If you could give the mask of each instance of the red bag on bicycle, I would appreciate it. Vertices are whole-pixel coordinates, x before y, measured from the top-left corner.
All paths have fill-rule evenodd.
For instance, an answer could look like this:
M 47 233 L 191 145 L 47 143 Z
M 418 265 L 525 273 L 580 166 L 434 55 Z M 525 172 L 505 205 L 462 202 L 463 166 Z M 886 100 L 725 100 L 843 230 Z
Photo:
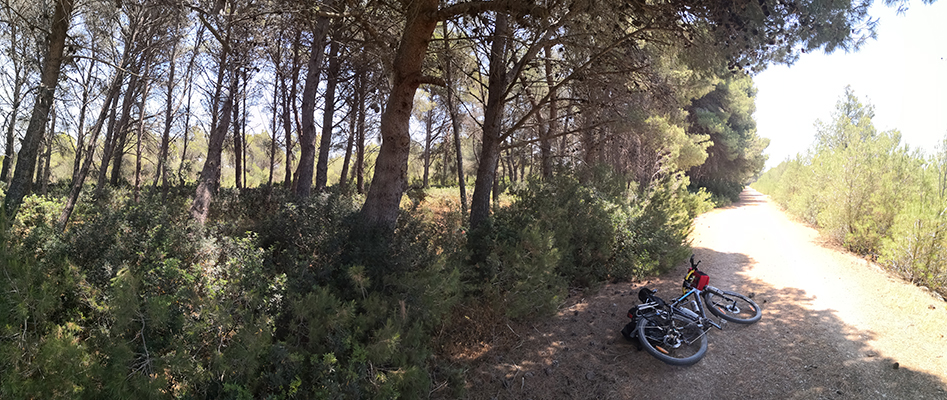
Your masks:
M 685 292 L 690 288 L 695 288 L 699 290 L 703 290 L 709 283 L 709 276 L 700 271 L 696 269 L 690 269 L 684 280 L 683 287 Z

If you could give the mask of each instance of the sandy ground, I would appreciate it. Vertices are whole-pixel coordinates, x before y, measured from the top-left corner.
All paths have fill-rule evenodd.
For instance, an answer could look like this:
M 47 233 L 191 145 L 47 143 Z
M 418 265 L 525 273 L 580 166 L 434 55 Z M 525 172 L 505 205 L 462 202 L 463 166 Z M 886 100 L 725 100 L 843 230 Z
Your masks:
M 608 285 L 593 294 L 573 296 L 553 319 L 510 327 L 468 353 L 476 356 L 457 363 L 468 367 L 468 398 L 483 399 L 947 399 L 947 304 L 926 290 L 901 281 L 856 256 L 825 246 L 816 231 L 789 219 L 764 196 L 748 188 L 734 206 L 713 211 L 698 218 L 692 238 L 696 258 L 702 260 L 701 269 L 711 276 L 711 285 L 752 295 L 764 310 L 761 322 L 746 326 L 729 323 L 723 331 L 711 330 L 708 354 L 693 367 L 672 367 L 659 361 L 623 339 L 618 331 L 628 322 L 626 311 L 638 302 L 636 293 L 641 286 L 654 287 L 665 300 L 679 294 L 686 263 L 665 275 L 643 282 Z M 445 397 L 445 393 L 434 393 L 432 397 Z

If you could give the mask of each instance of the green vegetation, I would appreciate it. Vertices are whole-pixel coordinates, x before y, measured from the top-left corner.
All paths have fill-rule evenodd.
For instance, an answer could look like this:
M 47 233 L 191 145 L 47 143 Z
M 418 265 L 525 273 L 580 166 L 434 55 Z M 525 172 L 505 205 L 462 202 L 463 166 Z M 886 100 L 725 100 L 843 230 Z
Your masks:
M 817 140 L 807 155 L 784 162 L 764 174 L 753 186 L 762 192 L 768 194 L 790 212 L 807 222 L 820 228 L 824 235 L 854 252 L 871 257 L 914 282 L 947 295 L 947 269 L 941 261 L 947 259 L 947 243 L 945 237 L 947 226 L 947 179 L 947 141 L 935 156 L 927 157 L 900 144 L 900 134 L 896 131 L 877 132 L 872 123 L 873 107 L 860 101 L 849 87 L 838 104 L 830 122 L 817 122 L 818 133 Z
M 686 178 L 675 174 L 644 190 L 603 169 L 585 186 L 567 174 L 544 184 L 535 179 L 515 190 L 508 206 L 497 210 L 487 266 L 469 264 L 461 213 L 442 198 L 428 197 L 426 206 L 403 212 L 393 237 L 375 236 L 356 227 L 359 198 L 331 191 L 303 204 L 286 203 L 287 192 L 262 188 L 220 193 L 220 208 L 204 228 L 188 220 L 187 196 L 153 194 L 135 202 L 129 190 L 111 190 L 108 202 L 84 204 L 76 210 L 75 223 L 61 235 L 53 227 L 63 204 L 54 197 L 29 196 L 14 221 L 5 222 L 0 285 L 0 354 L 0 392 L 3 398 L 304 398 L 425 397 L 433 382 L 450 382 L 450 390 L 463 391 L 461 372 L 433 354 L 439 342 L 471 341 L 470 332 L 447 335 L 460 310 L 476 308 L 486 313 L 467 317 L 481 326 L 548 315 L 563 301 L 569 287 L 660 273 L 687 255 L 686 238 L 694 215 L 708 208 L 707 195 L 688 194 Z

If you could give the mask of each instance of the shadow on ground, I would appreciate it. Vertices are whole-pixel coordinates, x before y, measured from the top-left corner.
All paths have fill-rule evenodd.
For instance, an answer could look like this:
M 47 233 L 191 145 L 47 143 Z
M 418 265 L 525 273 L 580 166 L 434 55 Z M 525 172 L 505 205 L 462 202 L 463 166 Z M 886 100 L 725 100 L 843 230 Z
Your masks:
M 691 367 L 672 367 L 661 362 L 624 340 L 618 331 L 628 322 L 626 311 L 638 302 L 636 295 L 641 286 L 658 289 L 658 295 L 668 299 L 680 293 L 680 283 L 687 269 L 684 263 L 667 274 L 644 282 L 607 285 L 596 293 L 572 297 L 555 317 L 540 322 L 508 327 L 510 332 L 499 332 L 494 344 L 484 344 L 474 352 L 477 356 L 456 364 L 467 369 L 467 397 L 473 399 L 640 399 L 648 398 L 841 399 L 893 398 L 902 399 L 947 399 L 944 383 L 940 377 L 898 366 L 897 361 L 877 355 L 865 343 L 874 337 L 875 332 L 856 329 L 843 323 L 832 310 L 812 310 L 813 299 L 797 288 L 776 288 L 759 281 L 747 280 L 742 273 L 755 264 L 753 260 L 742 254 L 717 252 L 706 248 L 695 248 L 695 254 L 705 262 L 701 266 L 711 277 L 711 285 L 751 295 L 764 308 L 761 321 L 752 325 L 727 324 L 724 331 L 711 330 L 709 350 L 704 359 Z M 434 392 L 431 396 L 445 398 L 450 394 Z

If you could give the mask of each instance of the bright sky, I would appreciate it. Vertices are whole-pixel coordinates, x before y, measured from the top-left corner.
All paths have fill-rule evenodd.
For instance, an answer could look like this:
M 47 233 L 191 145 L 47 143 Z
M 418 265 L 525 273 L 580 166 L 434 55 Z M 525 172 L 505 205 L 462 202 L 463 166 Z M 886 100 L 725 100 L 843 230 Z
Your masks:
M 783 161 L 807 150 L 815 138 L 815 120 L 829 121 L 836 103 L 844 93 L 845 86 L 850 85 L 860 100 L 875 105 L 874 126 L 880 130 L 897 129 L 902 133 L 902 142 L 931 154 L 947 132 L 947 0 L 940 0 L 932 5 L 926 5 L 917 0 L 912 0 L 906 13 L 898 15 L 895 9 L 876 4 L 871 10 L 872 17 L 880 19 L 877 40 L 870 41 L 856 53 L 837 52 L 830 55 L 822 53 L 805 54 L 792 66 L 772 66 L 754 78 L 758 90 L 755 116 L 759 136 L 771 139 L 766 167 L 774 167 Z

